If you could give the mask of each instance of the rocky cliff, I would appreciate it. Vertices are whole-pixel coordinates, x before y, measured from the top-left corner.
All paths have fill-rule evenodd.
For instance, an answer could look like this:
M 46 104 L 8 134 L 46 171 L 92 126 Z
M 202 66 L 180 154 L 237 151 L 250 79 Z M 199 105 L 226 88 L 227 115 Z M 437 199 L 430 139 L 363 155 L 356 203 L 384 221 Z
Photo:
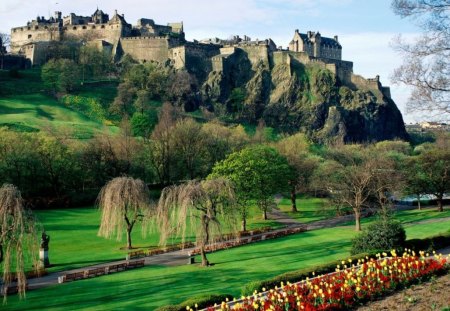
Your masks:
M 286 61 L 275 62 L 269 53 L 269 61 L 259 61 L 249 57 L 244 48 L 224 58 L 220 69 L 213 70 L 202 84 L 201 90 L 204 102 L 212 107 L 225 106 L 228 114 L 237 121 L 256 123 L 260 118 L 264 119 L 267 125 L 289 133 L 300 130 L 306 133 L 314 140 L 324 142 L 339 140 L 347 142 L 357 142 L 378 141 L 397 138 L 406 139 L 407 135 L 401 113 L 391 98 L 389 89 L 382 86 L 378 79 L 367 79 L 351 74 L 351 79 L 343 81 L 323 63 L 319 62 L 302 63 L 294 58 L 287 58 Z

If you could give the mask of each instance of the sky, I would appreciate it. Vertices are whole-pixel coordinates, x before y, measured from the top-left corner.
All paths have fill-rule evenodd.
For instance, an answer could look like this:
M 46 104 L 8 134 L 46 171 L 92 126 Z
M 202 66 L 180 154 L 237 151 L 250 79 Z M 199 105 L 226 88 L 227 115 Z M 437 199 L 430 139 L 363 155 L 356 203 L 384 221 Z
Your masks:
M 409 123 L 427 119 L 426 116 L 408 114 L 405 107 L 410 90 L 406 87 L 392 84 L 390 77 L 394 69 L 401 64 L 402 59 L 391 47 L 392 39 L 399 34 L 406 38 L 413 38 L 421 32 L 412 21 L 402 19 L 394 14 L 391 9 L 391 0 L 215 0 L 99 0 L 95 1 L 89 0 L 0 0 L 0 32 L 9 32 L 12 27 L 21 26 L 38 15 L 47 17 L 55 11 L 61 11 L 63 16 L 73 13 L 89 17 L 97 7 L 112 17 L 115 10 L 124 15 L 128 23 L 135 24 L 139 18 L 150 18 L 159 24 L 183 21 L 187 40 L 216 37 L 227 38 L 233 35 L 246 35 L 254 39 L 272 38 L 278 46 L 286 47 L 292 38 L 296 29 L 303 33 L 310 31 L 319 31 L 324 37 L 332 37 L 337 34 L 343 49 L 343 60 L 354 61 L 354 72 L 366 78 L 373 78 L 378 74 L 383 85 L 391 87 L 391 94 L 403 115 L 405 122 Z

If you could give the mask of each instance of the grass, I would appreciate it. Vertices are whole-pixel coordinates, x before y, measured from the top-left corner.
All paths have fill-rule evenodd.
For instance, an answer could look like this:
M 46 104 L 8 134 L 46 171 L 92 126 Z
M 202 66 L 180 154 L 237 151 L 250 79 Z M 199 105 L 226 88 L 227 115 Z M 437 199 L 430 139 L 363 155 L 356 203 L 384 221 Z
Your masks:
M 93 279 L 64 284 L 28 292 L 26 300 L 20 302 L 16 296 L 10 298 L 3 310 L 111 310 L 123 310 L 127 309 L 140 310 L 152 310 L 161 305 L 179 303 L 192 296 L 209 293 L 228 293 L 239 297 L 242 286 L 249 281 L 264 279 L 289 271 L 305 268 L 339 259 L 345 259 L 349 254 L 351 238 L 356 234 L 352 225 L 341 227 L 311 231 L 274 240 L 265 241 L 208 255 L 209 260 L 216 265 L 207 268 L 191 265 L 174 267 L 150 266 L 133 271 L 129 271 Z M 42 212 L 46 214 L 56 213 L 52 217 L 40 218 L 46 223 L 52 223 L 59 232 L 49 230 L 52 240 L 50 247 L 50 259 L 55 263 L 58 259 L 57 252 L 66 253 L 58 255 L 70 261 L 82 258 L 82 252 L 90 253 L 95 258 L 101 256 L 103 252 L 108 252 L 106 243 L 116 243 L 102 240 L 105 246 L 98 244 L 86 244 L 96 236 L 86 235 L 90 232 L 95 234 L 95 213 L 79 210 L 84 219 L 72 224 L 77 212 L 65 210 L 63 214 L 56 214 L 61 211 Z M 440 222 L 410 225 L 406 228 L 407 238 L 424 237 L 438 234 L 449 230 L 450 220 Z M 84 234 L 79 240 L 74 239 L 74 230 L 80 230 L 80 224 Z M 410 212 L 414 215 L 415 211 L 402 212 L 400 219 L 407 219 Z M 66 236 L 62 236 L 61 220 L 65 224 Z
M 114 132 L 116 128 L 103 126 L 101 123 L 93 121 L 81 114 L 65 107 L 52 98 L 41 94 L 27 94 L 23 95 L 14 95 L 4 98 L 0 98 L 0 113 L 1 117 L 0 126 L 6 126 L 14 129 L 28 131 L 37 131 L 45 129 L 53 130 L 57 130 L 58 132 L 67 131 L 71 137 L 82 139 L 91 138 L 94 134 L 102 132 Z
M 302 223 L 309 223 L 315 221 L 323 220 L 332 217 L 336 216 L 336 210 L 332 208 L 328 200 L 324 198 L 317 198 L 305 196 L 298 196 L 296 202 L 298 212 L 291 212 L 291 201 L 289 197 L 284 197 L 278 205 L 279 209 L 291 217 Z
M 104 262 L 124 259 L 128 250 L 121 250 L 120 248 L 126 245 L 124 233 L 120 242 L 115 239 L 107 239 L 97 236 L 100 220 L 100 213 L 98 209 L 92 208 L 79 208 L 75 209 L 69 209 L 36 211 L 35 213 L 39 220 L 44 224 L 46 231 L 51 237 L 49 258 L 54 266 L 48 270 L 52 272 L 71 269 Z M 144 239 L 140 226 L 136 226 L 132 233 L 132 238 L 133 246 L 137 249 L 141 248 L 145 249 L 158 246 L 159 236 L 154 232 L 150 232 Z M 254 229 L 269 226 L 276 227 L 280 227 L 279 223 L 272 221 L 265 222 L 256 208 L 252 208 L 248 223 L 248 229 Z M 180 238 L 176 238 L 169 241 L 169 244 L 174 244 L 180 242 Z

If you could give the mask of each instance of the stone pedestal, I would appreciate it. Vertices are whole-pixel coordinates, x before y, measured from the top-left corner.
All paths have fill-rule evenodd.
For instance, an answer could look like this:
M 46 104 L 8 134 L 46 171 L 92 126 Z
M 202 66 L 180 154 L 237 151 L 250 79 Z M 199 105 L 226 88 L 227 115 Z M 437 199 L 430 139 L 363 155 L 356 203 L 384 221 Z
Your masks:
M 49 267 L 50 265 L 50 264 L 48 256 L 48 250 L 41 248 L 40 249 L 39 255 L 40 259 L 40 263 L 42 267 Z

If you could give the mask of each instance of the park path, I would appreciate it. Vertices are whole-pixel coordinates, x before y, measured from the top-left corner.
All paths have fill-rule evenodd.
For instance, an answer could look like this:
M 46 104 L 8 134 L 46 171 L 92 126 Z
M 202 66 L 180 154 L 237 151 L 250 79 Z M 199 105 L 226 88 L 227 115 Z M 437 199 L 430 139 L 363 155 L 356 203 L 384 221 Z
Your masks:
M 284 225 L 289 228 L 306 227 L 308 231 L 334 227 L 347 223 L 350 221 L 354 220 L 354 215 L 347 215 L 313 222 L 305 224 L 291 218 L 285 213 L 277 209 L 273 209 L 268 215 L 270 220 L 274 220 Z M 121 261 L 108 262 L 64 271 L 56 272 L 37 278 L 28 279 L 28 288 L 31 290 L 58 284 L 58 278 L 66 274 L 80 272 L 87 270 L 98 268 L 103 268 L 110 265 L 126 263 L 126 260 L 119 260 Z M 186 249 L 145 257 L 145 265 L 155 265 L 176 266 L 188 264 L 189 258 L 189 253 L 195 249 L 193 248 L 186 248 Z M 450 247 L 439 251 L 444 254 L 450 254 Z M 270 231 L 275 232 L 287 229 L 286 228 Z M 254 236 L 264 235 L 265 233 L 255 234 Z M 440 218 L 435 221 L 442 221 Z M 400 209 L 405 209 L 405 206 Z

